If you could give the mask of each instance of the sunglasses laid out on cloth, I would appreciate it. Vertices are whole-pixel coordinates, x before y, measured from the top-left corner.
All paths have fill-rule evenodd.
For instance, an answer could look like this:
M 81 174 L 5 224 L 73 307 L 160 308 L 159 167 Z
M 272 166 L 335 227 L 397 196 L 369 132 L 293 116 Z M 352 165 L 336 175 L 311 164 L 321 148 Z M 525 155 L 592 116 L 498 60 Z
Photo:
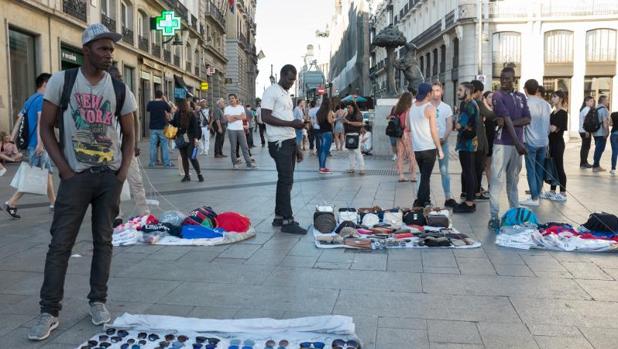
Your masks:
M 265 344 L 265 345 L 264 349 L 287 349 L 287 348 L 289 345 L 289 341 L 285 340 L 279 340 L 278 347 L 277 344 L 274 340 L 268 340 Z
M 321 349 L 325 348 L 325 343 L 321 342 L 304 342 L 299 344 L 299 348 L 304 349 Z
M 358 342 L 354 340 L 350 340 L 346 341 L 342 339 L 337 339 L 332 342 L 332 349 L 360 349 L 360 346 Z

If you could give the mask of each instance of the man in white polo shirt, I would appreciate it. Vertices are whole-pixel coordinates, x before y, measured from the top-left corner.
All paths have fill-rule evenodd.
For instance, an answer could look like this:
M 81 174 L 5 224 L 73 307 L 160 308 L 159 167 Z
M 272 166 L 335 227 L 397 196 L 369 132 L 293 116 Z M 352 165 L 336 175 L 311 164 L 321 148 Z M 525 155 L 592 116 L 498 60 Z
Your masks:
M 280 72 L 280 79 L 278 83 L 271 86 L 264 92 L 261 102 L 261 112 L 262 120 L 266 125 L 269 153 L 275 162 L 278 174 L 276 196 L 275 217 L 271 225 L 281 228 L 281 232 L 292 234 L 307 234 L 306 229 L 302 228 L 294 219 L 291 204 L 291 194 L 293 183 L 295 163 L 303 161 L 303 154 L 295 140 L 296 136 L 295 129 L 302 129 L 304 125 L 303 120 L 295 119 L 293 113 L 293 103 L 288 91 L 293 85 L 296 79 L 297 71 L 293 65 L 285 65 Z
M 231 159 L 234 169 L 237 169 L 240 163 L 236 156 L 238 146 L 240 146 L 245 162 L 247 168 L 252 169 L 257 167 L 252 163 L 249 151 L 246 135 L 243 126 L 243 121 L 247 119 L 245 112 L 245 108 L 239 104 L 238 98 L 235 94 L 231 94 L 228 96 L 230 105 L 226 106 L 224 110 L 224 115 L 228 122 L 227 130 L 231 149 Z

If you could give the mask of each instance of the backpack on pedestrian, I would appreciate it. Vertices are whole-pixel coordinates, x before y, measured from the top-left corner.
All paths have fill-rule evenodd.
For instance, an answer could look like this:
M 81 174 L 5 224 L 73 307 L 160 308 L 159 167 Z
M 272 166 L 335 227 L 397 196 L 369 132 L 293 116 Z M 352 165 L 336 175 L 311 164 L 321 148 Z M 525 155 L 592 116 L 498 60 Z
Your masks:
M 583 125 L 583 129 L 587 132 L 592 133 L 596 132 L 601 128 L 601 124 L 599 120 L 598 109 L 599 108 L 590 108 L 590 109 L 586 116 L 585 117 Z
M 403 129 L 400 118 L 399 117 L 395 115 L 390 115 L 388 124 L 386 128 L 386 135 L 390 137 L 398 138 L 402 138 L 403 134 Z
M 35 127 L 31 134 L 29 131 L 29 121 L 28 114 L 32 104 L 36 101 L 32 100 L 28 105 L 25 110 L 24 114 L 21 119 L 18 129 L 18 131 L 15 137 L 15 144 L 18 150 L 22 151 L 27 149 L 30 141 L 35 135 L 36 130 L 37 132 L 37 127 Z M 37 98 L 43 98 L 43 96 L 37 96 Z

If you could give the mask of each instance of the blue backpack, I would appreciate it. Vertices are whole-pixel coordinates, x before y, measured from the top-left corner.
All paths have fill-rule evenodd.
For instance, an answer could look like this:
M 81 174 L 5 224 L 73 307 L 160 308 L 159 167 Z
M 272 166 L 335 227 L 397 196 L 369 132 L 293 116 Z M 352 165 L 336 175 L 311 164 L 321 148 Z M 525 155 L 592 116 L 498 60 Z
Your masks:
M 523 207 L 517 208 L 512 208 L 505 212 L 501 219 L 501 226 L 523 225 L 524 223 L 528 223 L 538 225 L 538 221 L 535 213 L 528 209 Z

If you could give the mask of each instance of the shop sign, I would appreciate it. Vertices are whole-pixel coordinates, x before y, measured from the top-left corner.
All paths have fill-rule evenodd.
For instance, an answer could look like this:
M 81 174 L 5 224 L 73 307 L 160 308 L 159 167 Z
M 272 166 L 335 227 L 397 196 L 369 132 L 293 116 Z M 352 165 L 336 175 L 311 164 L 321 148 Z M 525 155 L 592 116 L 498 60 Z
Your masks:
M 207 91 L 209 88 L 209 83 L 207 82 L 201 82 L 200 87 L 201 90 L 203 91 Z
M 74 52 L 62 48 L 61 51 L 61 59 L 66 62 L 72 63 L 78 65 L 82 65 L 83 61 L 83 56 Z

